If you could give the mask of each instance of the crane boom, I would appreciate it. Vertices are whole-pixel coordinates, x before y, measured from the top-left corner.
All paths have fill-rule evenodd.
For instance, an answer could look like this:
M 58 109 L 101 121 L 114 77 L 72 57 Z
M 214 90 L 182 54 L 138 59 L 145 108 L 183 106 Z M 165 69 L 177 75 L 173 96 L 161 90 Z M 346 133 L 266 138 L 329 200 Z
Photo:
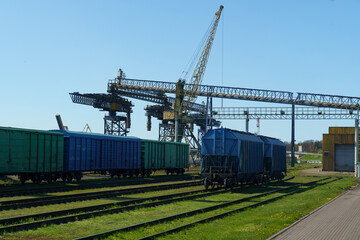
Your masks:
M 215 35 L 223 7 L 224 9 L 223 5 L 221 5 L 219 10 L 215 13 L 216 17 L 213 25 L 210 32 L 203 50 L 195 68 L 192 76 L 185 92 L 184 98 L 183 98 L 180 109 L 183 111 L 188 112 L 192 103 L 194 103 L 197 97 L 197 94 L 198 88 L 202 81 L 206 68 L 211 49 Z

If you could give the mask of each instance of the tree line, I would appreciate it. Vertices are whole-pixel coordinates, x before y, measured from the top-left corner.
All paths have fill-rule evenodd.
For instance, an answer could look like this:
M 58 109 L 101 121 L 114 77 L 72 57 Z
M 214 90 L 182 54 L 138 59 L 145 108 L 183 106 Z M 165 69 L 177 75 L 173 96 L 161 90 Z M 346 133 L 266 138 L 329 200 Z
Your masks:
M 307 141 L 300 142 L 296 144 L 295 145 L 295 151 L 297 151 L 299 150 L 299 146 L 303 146 L 303 152 L 320 153 L 322 153 L 322 140 L 305 140 Z M 289 142 L 285 142 L 287 151 L 291 151 L 291 143 Z

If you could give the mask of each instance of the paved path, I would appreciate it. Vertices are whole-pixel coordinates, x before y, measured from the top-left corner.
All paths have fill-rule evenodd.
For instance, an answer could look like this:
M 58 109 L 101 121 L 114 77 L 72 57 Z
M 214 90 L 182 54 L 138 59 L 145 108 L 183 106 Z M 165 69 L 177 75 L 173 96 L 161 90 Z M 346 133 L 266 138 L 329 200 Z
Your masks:
M 275 240 L 285 239 L 298 240 L 360 240 L 360 185 L 350 190 L 332 201 L 313 211 L 313 212 L 268 239 Z

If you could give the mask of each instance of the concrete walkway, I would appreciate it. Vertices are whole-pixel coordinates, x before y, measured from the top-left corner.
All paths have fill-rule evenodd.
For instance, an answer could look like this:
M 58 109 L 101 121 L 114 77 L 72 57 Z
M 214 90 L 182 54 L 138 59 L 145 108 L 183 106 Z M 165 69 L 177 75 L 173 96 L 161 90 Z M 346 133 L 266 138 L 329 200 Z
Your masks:
M 360 240 L 360 185 L 348 191 L 326 204 L 318 208 L 308 215 L 271 237 L 268 239 L 275 240 L 285 239 L 298 240 Z

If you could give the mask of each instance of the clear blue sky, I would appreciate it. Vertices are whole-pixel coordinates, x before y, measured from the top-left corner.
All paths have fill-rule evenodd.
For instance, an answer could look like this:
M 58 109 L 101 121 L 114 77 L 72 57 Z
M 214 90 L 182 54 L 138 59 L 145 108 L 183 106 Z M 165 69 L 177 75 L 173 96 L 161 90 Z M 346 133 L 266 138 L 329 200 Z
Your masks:
M 116 76 L 118 68 L 122 68 L 129 78 L 176 81 L 193 53 L 220 4 L 225 6 L 206 71 L 203 84 L 304 92 L 359 96 L 360 56 L 360 0 L 257 0 L 225 1 L 206 0 L 198 1 L 146 1 L 32 1 L 0 0 L 0 52 L 1 110 L 0 125 L 39 129 L 57 129 L 55 114 L 61 114 L 64 122 L 72 130 L 81 131 L 87 122 L 94 132 L 103 132 L 103 113 L 89 106 L 73 104 L 67 93 L 77 91 L 84 93 L 106 93 L 107 81 Z M 310 121 L 296 121 L 296 140 L 320 139 L 330 126 L 354 126 L 354 120 Z M 153 132 L 147 132 L 143 107 L 149 103 L 132 100 L 135 104 L 130 135 L 156 139 L 158 132 L 158 121 L 152 120 Z M 265 121 L 261 122 L 261 134 L 277 137 L 286 141 L 290 141 L 290 120 Z M 274 105 L 242 101 L 224 100 L 224 106 L 270 106 Z M 245 129 L 245 120 L 223 121 L 223 126 L 241 130 Z M 250 131 L 256 132 L 256 121 L 250 121 Z M 222 50 L 224 54 L 223 81 L 221 77 Z M 214 105 L 219 106 L 221 101 L 216 100 Z

